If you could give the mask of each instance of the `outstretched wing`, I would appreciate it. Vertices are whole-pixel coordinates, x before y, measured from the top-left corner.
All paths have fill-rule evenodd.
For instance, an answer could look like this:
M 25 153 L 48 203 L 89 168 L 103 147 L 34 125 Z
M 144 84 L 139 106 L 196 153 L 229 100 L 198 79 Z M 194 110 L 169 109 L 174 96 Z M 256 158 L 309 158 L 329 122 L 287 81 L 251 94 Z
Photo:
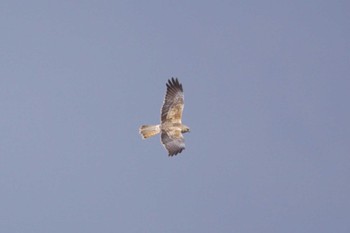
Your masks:
M 164 101 L 161 112 L 161 121 L 162 123 L 167 122 L 177 123 L 181 123 L 182 114 L 184 106 L 184 96 L 183 92 L 182 83 L 181 85 L 176 77 L 176 79 L 172 78 L 170 81 L 169 79 L 167 85 L 166 83 L 167 89 Z
M 181 153 L 185 148 L 185 146 L 184 139 L 180 130 L 175 130 L 177 131 L 172 131 L 170 135 L 170 132 L 162 131 L 161 138 L 162 143 L 168 152 L 169 156 L 173 156 L 179 154 L 177 153 Z

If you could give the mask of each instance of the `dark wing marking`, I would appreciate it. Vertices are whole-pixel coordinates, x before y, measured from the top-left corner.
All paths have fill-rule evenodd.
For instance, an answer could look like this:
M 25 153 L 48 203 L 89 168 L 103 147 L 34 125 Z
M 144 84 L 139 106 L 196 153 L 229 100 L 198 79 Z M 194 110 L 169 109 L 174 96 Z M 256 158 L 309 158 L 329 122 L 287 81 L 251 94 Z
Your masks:
M 167 89 L 163 105 L 161 111 L 161 122 L 163 123 L 167 121 L 169 121 L 173 123 L 181 123 L 182 114 L 184 106 L 184 96 L 183 92 L 182 83 L 181 85 L 176 77 L 176 79 L 172 78 L 170 81 L 169 79 L 167 85 L 166 83 Z
M 183 137 L 180 131 L 176 132 L 176 134 L 170 135 L 165 131 L 162 131 L 161 135 L 161 139 L 162 143 L 168 152 L 169 156 L 172 156 L 177 155 L 177 154 L 182 152 L 185 148 L 184 138 Z

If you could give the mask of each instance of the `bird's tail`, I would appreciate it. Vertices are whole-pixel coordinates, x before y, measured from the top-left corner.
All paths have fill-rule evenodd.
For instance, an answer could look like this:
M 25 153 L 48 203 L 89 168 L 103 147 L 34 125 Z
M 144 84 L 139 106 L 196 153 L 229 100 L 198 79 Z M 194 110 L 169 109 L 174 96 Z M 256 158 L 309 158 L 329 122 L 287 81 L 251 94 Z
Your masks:
M 139 130 L 140 133 L 143 139 L 144 139 L 157 135 L 159 132 L 160 134 L 160 125 L 142 125 Z

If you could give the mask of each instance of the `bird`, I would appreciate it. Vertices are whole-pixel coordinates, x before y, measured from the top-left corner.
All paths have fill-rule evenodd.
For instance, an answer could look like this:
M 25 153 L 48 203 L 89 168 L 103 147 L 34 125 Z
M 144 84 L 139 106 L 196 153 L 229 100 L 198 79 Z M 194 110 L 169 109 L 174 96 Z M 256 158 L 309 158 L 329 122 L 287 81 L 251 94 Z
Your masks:
M 182 123 L 182 115 L 184 107 L 184 94 L 182 85 L 177 78 L 171 77 L 166 84 L 166 92 L 161 110 L 161 120 L 160 124 L 156 125 L 143 125 L 139 128 L 139 132 L 144 140 L 161 133 L 161 142 L 167 151 L 169 156 L 173 156 L 178 154 L 182 152 L 185 148 L 185 141 L 183 135 L 185 133 L 190 132 L 190 128 Z

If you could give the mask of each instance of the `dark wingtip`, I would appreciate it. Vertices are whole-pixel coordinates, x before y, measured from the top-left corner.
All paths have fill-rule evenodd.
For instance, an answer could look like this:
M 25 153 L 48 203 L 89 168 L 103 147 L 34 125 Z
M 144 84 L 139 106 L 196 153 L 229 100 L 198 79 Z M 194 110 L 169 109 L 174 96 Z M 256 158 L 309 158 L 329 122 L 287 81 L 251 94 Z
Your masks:
M 182 152 L 185 148 L 183 148 L 179 149 L 179 150 L 172 153 L 169 153 L 168 156 L 171 157 L 172 157 Z
M 183 90 L 182 84 L 179 82 L 178 78 L 173 77 L 170 79 L 168 79 L 168 83 L 166 83 L 167 88 L 173 88 L 171 87 L 179 88 L 182 92 Z

